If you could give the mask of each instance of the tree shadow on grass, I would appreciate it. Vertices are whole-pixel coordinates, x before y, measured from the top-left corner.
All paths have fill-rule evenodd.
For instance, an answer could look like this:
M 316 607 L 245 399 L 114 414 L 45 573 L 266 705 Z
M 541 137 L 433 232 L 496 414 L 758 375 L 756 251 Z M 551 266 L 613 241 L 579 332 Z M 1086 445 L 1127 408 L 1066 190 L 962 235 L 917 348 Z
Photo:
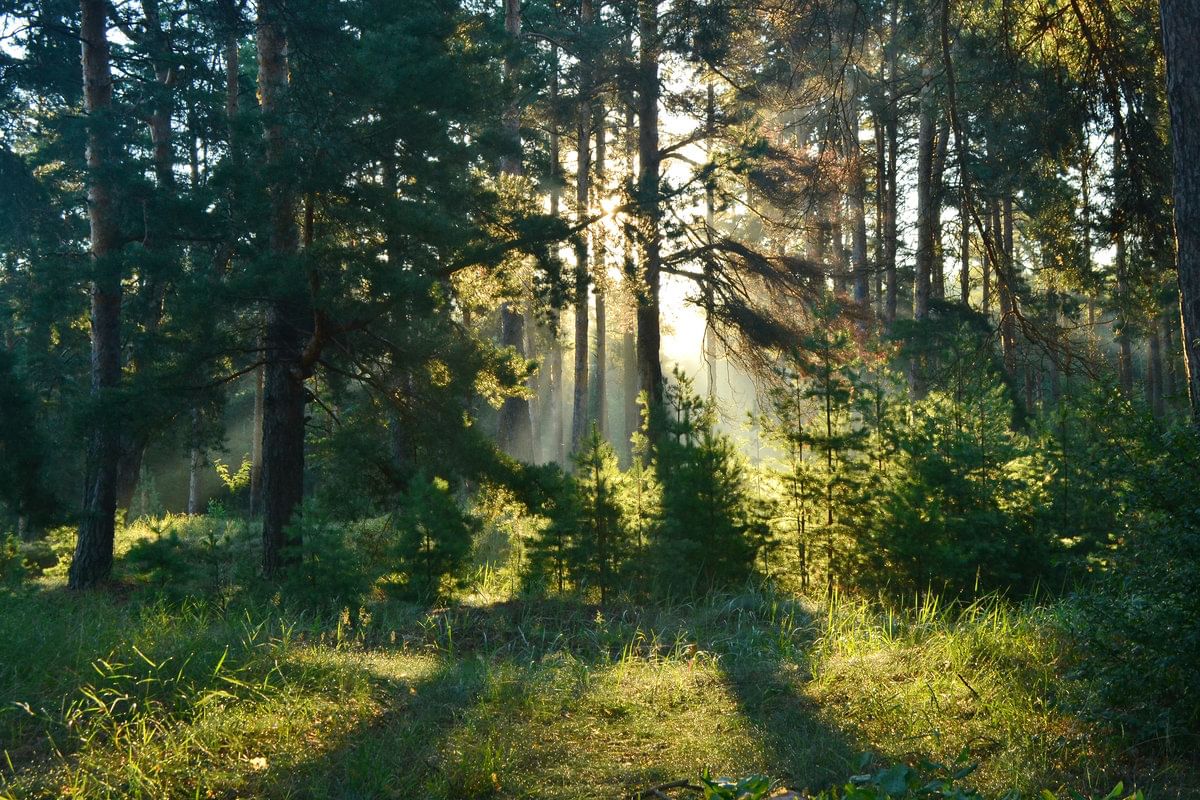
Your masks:
M 715 607 L 714 628 L 745 632 L 717 644 L 722 677 L 736 701 L 739 713 L 756 728 L 764 744 L 768 775 L 795 790 L 822 788 L 850 776 L 861 762 L 862 748 L 826 717 L 817 701 L 805 694 L 804 686 L 811 678 L 809 657 L 818 627 L 809 613 L 796 600 L 752 595 L 737 596 Z
M 772 619 L 769 611 L 753 598 L 745 604 L 673 608 L 606 607 L 566 601 L 513 601 L 485 607 L 456 607 L 432 612 L 417 626 L 419 635 L 440 641 L 436 667 L 420 675 L 395 674 L 405 655 L 385 648 L 375 655 L 381 712 L 309 758 L 273 776 L 269 796 L 354 798 L 373 797 L 619 797 L 657 783 L 695 777 L 704 769 L 733 774 L 764 773 L 795 786 L 822 785 L 845 776 L 857 761 L 856 752 L 803 694 L 802 648 L 808 643 L 795 617 Z M 446 626 L 454 629 L 452 656 L 447 641 Z
M 434 665 L 412 662 L 414 675 L 390 669 L 376 671 L 378 711 L 345 735 L 314 750 L 311 757 L 296 764 L 286 765 L 266 777 L 261 796 L 353 799 L 385 797 L 483 796 L 489 788 L 490 775 L 484 753 L 447 753 L 448 736 L 460 725 L 488 683 L 486 666 L 477 660 L 438 659 Z

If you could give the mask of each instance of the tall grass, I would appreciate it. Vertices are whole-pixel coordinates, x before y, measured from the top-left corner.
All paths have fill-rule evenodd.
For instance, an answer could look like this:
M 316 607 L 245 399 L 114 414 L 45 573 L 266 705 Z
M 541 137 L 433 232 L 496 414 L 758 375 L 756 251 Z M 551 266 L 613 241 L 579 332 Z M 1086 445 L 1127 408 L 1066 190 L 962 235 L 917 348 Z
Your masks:
M 1159 797 L 1186 796 L 1200 784 L 1179 764 L 1166 775 L 1127 756 L 1102 729 L 1073 713 L 1085 704 L 1086 685 L 1068 679 L 1072 644 L 1062 635 L 1064 605 L 1013 604 L 994 596 L 963 606 L 925 597 L 900 607 L 842 595 L 814 602 L 765 585 L 682 602 L 600 607 L 565 599 L 523 599 L 504 592 L 492 572 L 462 602 L 428 609 L 377 594 L 338 606 L 303 603 L 235 580 L 215 587 L 201 574 L 182 597 L 161 587 L 163 559 L 134 559 L 139 543 L 179 540 L 178 553 L 214 537 L 193 519 L 125 532 L 118 592 L 67 594 L 56 576 L 0 594 L 0 797 L 561 797 L 619 796 L 658 782 L 713 773 L 765 773 L 794 788 L 828 786 L 856 770 L 865 751 L 883 763 L 925 758 L 952 763 L 965 747 L 981 764 L 970 780 L 987 793 L 1068 786 L 1095 793 L 1117 782 L 1156 786 Z M 244 546 L 236 530 L 219 558 Z

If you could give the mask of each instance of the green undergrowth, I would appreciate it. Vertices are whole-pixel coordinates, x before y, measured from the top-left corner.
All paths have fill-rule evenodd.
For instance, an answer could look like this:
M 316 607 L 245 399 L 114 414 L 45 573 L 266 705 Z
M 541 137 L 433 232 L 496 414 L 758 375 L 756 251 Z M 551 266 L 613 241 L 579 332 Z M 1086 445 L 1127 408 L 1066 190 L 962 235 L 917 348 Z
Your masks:
M 1059 606 L 1014 606 L 993 598 L 960 608 L 926 601 L 892 613 L 857 598 L 815 603 L 761 587 L 686 603 L 598 606 L 565 600 L 500 597 L 497 587 L 433 609 L 400 601 L 378 590 L 356 605 L 291 604 L 281 591 L 245 591 L 217 565 L 196 564 L 198 584 L 212 579 L 214 591 L 182 599 L 141 564 L 135 572 L 125 541 L 120 583 L 107 592 L 68 594 L 54 571 L 36 582 L 0 590 L 0 797 L 557 798 L 623 797 L 650 786 L 708 775 L 768 775 L 772 786 L 815 792 L 841 786 L 856 773 L 930 761 L 954 764 L 965 751 L 978 766 L 964 783 L 988 797 L 1070 789 L 1101 797 L 1119 780 L 1165 798 L 1193 796 L 1200 786 L 1185 759 L 1145 758 L 1078 712 L 1088 706 L 1087 683 L 1069 680 L 1073 657 Z

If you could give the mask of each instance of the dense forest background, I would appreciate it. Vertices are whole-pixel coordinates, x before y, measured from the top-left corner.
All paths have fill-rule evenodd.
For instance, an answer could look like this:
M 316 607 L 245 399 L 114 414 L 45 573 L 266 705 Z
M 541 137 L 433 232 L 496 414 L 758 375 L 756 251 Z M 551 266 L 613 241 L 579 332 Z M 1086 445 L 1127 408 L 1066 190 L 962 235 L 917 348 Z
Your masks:
M 160 601 L 358 609 L 392 596 L 428 609 L 504 589 L 505 596 L 637 609 L 748 590 L 889 615 L 907 606 L 1012 610 L 1048 602 L 1058 621 L 1034 626 L 1071 651 L 1069 673 L 1089 688 L 1078 712 L 1153 759 L 1177 757 L 1200 723 L 1200 437 L 1200 13 L 1184 0 L 855 0 L 258 0 L 0 1 L 0 534 L 0 569 L 14 603 L 68 589 L 143 593 Z

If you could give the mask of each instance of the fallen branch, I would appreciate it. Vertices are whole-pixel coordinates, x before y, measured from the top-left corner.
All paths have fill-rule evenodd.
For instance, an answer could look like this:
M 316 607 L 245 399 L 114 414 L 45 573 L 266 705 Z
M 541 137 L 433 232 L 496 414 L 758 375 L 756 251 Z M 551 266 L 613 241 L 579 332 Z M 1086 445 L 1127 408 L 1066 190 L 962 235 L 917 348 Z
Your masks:
M 696 785 L 685 779 L 661 784 L 635 792 L 630 796 L 629 800 L 645 800 L 650 797 L 670 799 L 666 792 L 675 789 L 684 789 L 699 792 L 703 791 L 702 787 Z

